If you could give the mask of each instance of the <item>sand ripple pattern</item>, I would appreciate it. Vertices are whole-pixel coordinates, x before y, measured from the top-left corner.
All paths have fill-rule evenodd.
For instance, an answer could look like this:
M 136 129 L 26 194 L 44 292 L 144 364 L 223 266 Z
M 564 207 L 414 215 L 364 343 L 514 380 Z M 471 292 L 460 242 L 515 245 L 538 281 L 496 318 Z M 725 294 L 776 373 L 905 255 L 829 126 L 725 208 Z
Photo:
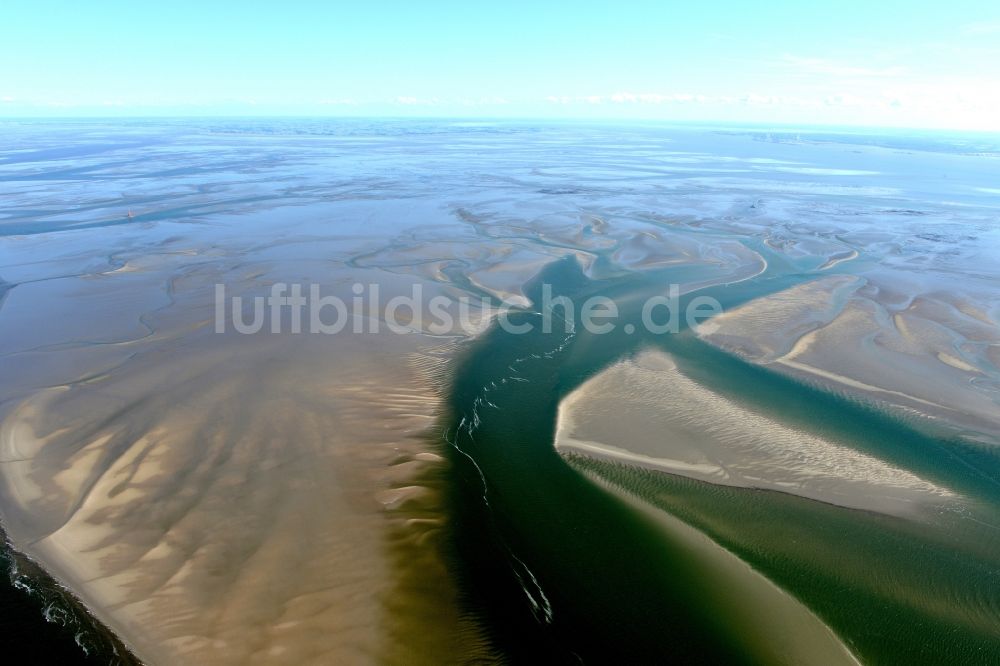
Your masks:
M 936 506 L 959 499 L 952 491 L 851 447 L 782 424 L 773 418 L 755 412 L 685 376 L 667 354 L 647 350 L 633 359 L 622 361 L 589 380 L 561 403 L 556 441 L 557 449 L 619 460 L 721 484 L 776 490 L 843 506 L 907 515 L 926 505 Z

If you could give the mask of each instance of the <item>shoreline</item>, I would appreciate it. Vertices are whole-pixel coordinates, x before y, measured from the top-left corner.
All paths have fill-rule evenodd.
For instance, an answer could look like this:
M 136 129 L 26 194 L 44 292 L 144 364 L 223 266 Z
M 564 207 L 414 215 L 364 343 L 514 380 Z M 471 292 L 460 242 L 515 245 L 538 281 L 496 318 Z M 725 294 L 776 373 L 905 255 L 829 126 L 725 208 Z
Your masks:
M 143 666 L 143 662 L 117 633 L 100 620 L 79 596 L 62 583 L 39 563 L 14 547 L 2 525 L 0 525 L 0 560 L 5 562 L 7 579 L 3 584 L 8 585 L 12 593 L 19 596 L 25 606 L 36 609 L 37 615 L 34 621 L 25 613 L 24 621 L 54 625 L 64 630 L 72 628 L 74 635 L 72 641 L 78 650 L 81 663 L 99 662 L 119 666 Z M 28 578 L 27 589 L 22 578 Z

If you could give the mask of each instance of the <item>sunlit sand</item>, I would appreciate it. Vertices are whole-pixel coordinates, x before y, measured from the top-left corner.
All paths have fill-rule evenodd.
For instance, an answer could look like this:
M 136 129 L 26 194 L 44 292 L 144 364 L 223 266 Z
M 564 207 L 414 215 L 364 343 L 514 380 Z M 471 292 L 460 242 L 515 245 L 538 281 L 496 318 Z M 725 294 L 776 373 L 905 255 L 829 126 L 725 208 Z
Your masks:
M 904 514 L 919 511 L 921 504 L 933 506 L 958 499 L 953 492 L 847 446 L 787 427 L 773 417 L 760 415 L 695 383 L 680 372 L 667 354 L 649 351 L 612 367 L 588 381 L 562 402 L 554 446 L 560 451 L 584 453 L 723 484 L 775 490 L 853 508 Z
M 837 146 L 759 141 L 752 132 L 664 130 L 626 139 L 609 129 L 550 128 L 527 137 L 500 123 L 477 131 L 446 124 L 433 135 L 305 120 L 289 129 L 244 127 L 235 121 L 193 121 L 198 127 L 140 127 L 160 153 L 112 143 L 118 128 L 97 122 L 92 131 L 110 147 L 79 158 L 80 176 L 60 181 L 64 163 L 24 155 L 0 168 L 13 179 L 0 182 L 5 210 L 0 227 L 0 517 L 14 547 L 34 559 L 148 663 L 462 663 L 503 654 L 472 589 L 456 576 L 454 517 L 456 455 L 448 446 L 453 383 L 503 304 L 537 315 L 536 280 L 562 261 L 598 293 L 607 288 L 625 309 L 659 288 L 749 296 L 684 338 L 911 422 L 915 428 L 990 447 L 1000 435 L 1000 315 L 993 199 L 987 176 L 902 184 L 888 176 L 913 163 L 932 173 L 936 156 L 877 152 L 878 168 L 861 169 Z M 912 525 L 989 505 L 961 484 L 795 424 L 686 374 L 668 352 L 645 350 L 595 369 L 559 406 L 555 445 L 559 452 L 735 489 L 752 489 Z M 376 311 L 351 312 L 366 332 L 320 335 L 281 333 L 215 333 L 216 284 L 248 304 L 278 283 L 316 283 L 350 303 L 352 283 L 378 284 L 384 301 L 422 287 L 424 298 L 492 298 L 471 312 L 471 327 L 434 328 L 407 314 L 405 336 L 390 332 Z M 792 589 L 779 585 L 692 524 L 613 484 L 606 491 L 672 535 L 742 595 L 731 607 L 734 625 L 761 636 L 761 656 L 823 654 L 832 662 L 852 662 L 856 651 Z M 584 344 L 515 355 L 528 367 L 581 360 L 605 343 L 596 336 Z M 970 561 L 985 561 L 969 521 L 960 527 Z M 531 553 L 509 550 L 520 576 L 530 582 Z M 59 139 L 26 124 L 24 142 Z M 517 422 L 522 416 L 497 408 L 492 417 Z M 477 501 L 487 480 L 472 476 Z M 938 615 L 951 621 L 961 614 L 946 606 Z M 552 454 L 547 430 L 536 444 Z M 975 629 L 991 618 L 987 602 Z M 782 645 L 781 624 L 795 627 Z M 484 139 L 505 150 L 482 151 Z M 522 408 L 546 404 L 551 392 Z

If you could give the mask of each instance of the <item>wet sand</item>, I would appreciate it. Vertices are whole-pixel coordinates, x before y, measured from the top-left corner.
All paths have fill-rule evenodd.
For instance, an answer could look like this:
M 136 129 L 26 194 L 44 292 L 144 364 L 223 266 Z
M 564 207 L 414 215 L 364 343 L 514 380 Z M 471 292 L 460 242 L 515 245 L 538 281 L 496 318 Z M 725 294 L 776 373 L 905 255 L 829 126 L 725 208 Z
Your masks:
M 994 292 L 969 293 L 969 287 L 930 291 L 905 273 L 873 271 L 863 277 L 845 276 L 822 278 L 742 306 L 715 319 L 702 332 L 703 338 L 750 360 L 837 391 L 888 406 L 910 417 L 929 420 L 959 431 L 972 438 L 995 438 L 1000 436 L 1000 376 L 993 351 L 1000 345 L 1000 322 L 989 314 L 996 309 Z
M 761 142 L 757 137 L 716 131 L 555 127 L 300 121 L 277 123 L 221 120 L 3 125 L 9 144 L 0 168 L 0 517 L 15 546 L 42 564 L 142 659 L 151 663 L 436 663 L 495 658 L 497 648 L 449 561 L 448 450 L 440 435 L 443 403 L 467 342 L 487 328 L 493 309 L 477 310 L 475 330 L 432 330 L 414 323 L 415 334 L 322 335 L 214 333 L 214 286 L 224 283 L 230 295 L 263 296 L 274 282 L 316 283 L 350 301 L 352 283 L 379 283 L 385 300 L 421 284 L 425 296 L 489 296 L 530 310 L 538 306 L 525 286 L 552 263 L 571 258 L 589 280 L 677 280 L 685 292 L 794 274 L 797 284 L 724 313 L 704 339 L 766 367 L 961 430 L 969 441 L 995 442 L 1000 391 L 995 212 L 986 158 L 954 152 L 913 154 L 866 145 L 865 170 L 837 144 Z M 838 505 L 902 515 L 959 501 L 963 492 L 821 437 L 805 440 L 669 367 L 645 367 L 647 358 L 613 366 L 564 402 L 560 447 L 739 486 L 766 487 Z M 655 436 L 662 428 L 698 430 L 685 447 L 664 455 Z M 686 391 L 667 409 L 652 397 L 663 380 Z M 756 427 L 755 439 L 733 438 L 735 423 Z M 955 175 L 949 181 L 925 176 L 943 169 Z
M 374 334 L 331 336 L 284 333 L 215 333 L 214 283 L 224 283 L 232 295 L 264 294 L 274 280 L 316 282 L 347 299 L 354 280 L 378 282 L 387 296 L 408 291 L 412 282 L 374 269 L 344 268 L 354 253 L 372 246 L 339 238 L 255 245 L 259 239 L 215 234 L 212 241 L 170 228 L 123 237 L 120 253 L 106 258 L 71 241 L 48 249 L 61 258 L 48 265 L 23 260 L 7 269 L 23 278 L 3 308 L 5 377 L 18 379 L 5 385 L 0 440 L 3 517 L 15 547 L 40 562 L 143 660 L 152 663 L 298 663 L 424 661 L 459 661 L 490 652 L 478 627 L 464 615 L 442 559 L 441 459 L 433 439 L 442 375 L 454 351 L 451 336 Z M 75 256 L 85 272 L 72 275 Z
M 205 331 L 155 345 L 155 351 L 140 350 L 111 373 L 87 374 L 78 382 L 40 389 L 5 413 L 2 432 L 5 517 L 19 547 L 43 563 L 149 662 L 324 662 L 330 659 L 385 661 L 403 644 L 410 658 L 437 659 L 455 649 L 433 626 L 419 626 L 431 605 L 435 624 L 443 619 L 451 587 L 434 547 L 442 524 L 436 489 L 420 482 L 440 462 L 425 435 L 435 413 L 434 391 L 420 380 L 437 365 L 425 338 L 394 336 L 347 337 L 332 348 L 327 340 L 272 336 L 224 337 Z M 419 568 L 424 585 L 400 591 L 394 563 Z M 407 626 L 387 635 L 385 614 L 405 603 Z M 403 360 L 404 365 L 379 363 L 384 358 Z M 449 625 L 462 626 L 457 610 Z M 163 354 L 176 360 L 163 366 Z

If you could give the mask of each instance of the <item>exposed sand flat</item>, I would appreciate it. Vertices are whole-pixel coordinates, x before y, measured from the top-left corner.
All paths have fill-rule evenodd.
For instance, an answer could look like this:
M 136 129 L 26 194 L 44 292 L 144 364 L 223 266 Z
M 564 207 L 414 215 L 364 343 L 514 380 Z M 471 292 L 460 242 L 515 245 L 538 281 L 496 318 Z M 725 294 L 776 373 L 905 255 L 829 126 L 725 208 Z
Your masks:
M 443 462 L 425 442 L 447 376 L 445 365 L 458 348 L 441 343 L 480 331 L 495 313 L 494 307 L 472 308 L 470 327 L 464 327 L 451 303 L 452 327 L 432 328 L 404 307 L 399 322 L 417 334 L 395 336 L 366 301 L 341 335 L 291 335 L 286 312 L 280 334 L 214 333 L 214 284 L 226 284 L 227 296 L 266 297 L 275 282 L 319 283 L 324 292 L 352 304 L 352 284 L 378 285 L 382 304 L 422 286 L 421 299 L 485 295 L 531 308 L 521 289 L 548 262 L 572 255 L 588 273 L 616 274 L 674 266 L 694 267 L 700 285 L 752 278 L 767 266 L 761 255 L 723 234 L 691 235 L 625 220 L 573 213 L 542 198 L 528 210 L 497 215 L 375 199 L 324 204 L 327 216 L 352 222 L 317 233 L 315 209 L 300 218 L 254 214 L 205 230 L 167 222 L 153 228 L 123 228 L 76 240 L 27 238 L 19 246 L 0 246 L 5 283 L 1 336 L 0 514 L 13 542 L 71 589 L 143 659 L 153 663 L 437 663 L 489 656 L 490 650 L 476 622 L 462 614 L 438 546 L 444 521 L 434 483 Z M 437 219 L 448 224 L 399 226 L 403 214 L 409 220 Z M 376 333 L 351 334 L 354 324 Z
M 3 334 L 0 430 L 0 515 L 15 546 L 35 559 L 77 595 L 144 660 L 153 663 L 436 663 L 488 656 L 489 649 L 476 623 L 463 615 L 439 549 L 444 522 L 437 485 L 444 464 L 427 438 L 453 348 L 425 334 L 394 335 L 382 321 L 377 333 L 335 335 L 291 335 L 286 315 L 281 334 L 214 333 L 214 282 L 223 282 L 231 295 L 267 295 L 271 282 L 315 282 L 350 303 L 352 281 L 379 283 L 386 298 L 409 293 L 414 279 L 375 269 L 343 268 L 359 244 L 333 238 L 247 247 L 252 242 L 228 237 L 226 251 L 164 231 L 126 251 L 121 260 L 73 263 L 71 246 L 62 265 L 25 264 L 8 272 L 25 279 L 6 294 L 15 299 L 0 321 Z M 429 298 L 448 284 L 425 282 Z
M 821 270 L 827 270 L 836 266 L 841 263 L 852 260 L 858 257 L 859 253 L 855 250 L 849 250 L 849 251 L 838 253 L 832 256 L 818 268 Z
M 869 279 L 862 288 L 859 277 L 831 276 L 764 297 L 716 317 L 701 329 L 702 338 L 756 362 L 822 383 L 829 387 L 921 413 L 949 424 L 995 436 L 1000 435 L 1000 395 L 994 387 L 1000 386 L 1000 371 L 993 351 L 1000 342 L 1000 325 L 961 295 L 941 292 L 921 293 L 901 278 L 889 283 L 882 277 Z
M 863 284 L 862 280 L 853 276 L 830 276 L 801 284 L 773 295 L 724 312 L 708 321 L 699 329 L 699 333 L 714 343 L 750 359 L 766 362 L 786 354 L 798 337 L 827 323 L 836 317 L 849 295 Z
M 350 302 L 352 282 L 380 285 L 383 301 L 424 286 L 424 296 L 490 296 L 530 308 L 523 287 L 549 261 L 570 255 L 595 279 L 663 269 L 686 290 L 754 278 L 768 269 L 804 274 L 822 268 L 826 279 L 751 304 L 718 319 L 727 348 L 836 388 L 959 419 L 985 431 L 1000 390 L 994 175 L 977 160 L 946 160 L 962 177 L 939 179 L 939 158 L 921 152 L 904 156 L 863 146 L 866 170 L 843 145 L 781 145 L 715 132 L 644 131 L 484 125 L 206 119 L 180 123 L 17 123 L 6 128 L 0 185 L 0 517 L 15 543 L 66 584 L 149 663 L 442 663 L 491 657 L 482 631 L 462 613 L 436 542 L 445 523 L 435 485 L 444 461 L 425 440 L 459 338 L 489 325 L 493 307 L 473 311 L 471 328 L 433 329 L 403 313 L 404 324 L 420 334 L 397 337 L 369 310 L 351 314 L 351 324 L 382 324 L 379 334 L 306 336 L 274 335 L 213 334 L 213 284 L 226 284 L 231 295 L 264 297 L 274 282 L 314 283 Z M 941 489 L 829 442 L 805 439 L 693 385 L 666 429 L 682 431 L 717 411 L 723 418 L 668 457 L 656 448 L 615 450 L 614 438 L 562 429 L 565 446 L 722 482 L 771 483 L 782 490 L 901 512 L 954 499 Z M 754 449 L 757 435 L 730 450 L 736 420 L 782 443 L 772 457 Z M 629 420 L 624 408 L 584 423 L 596 433 L 610 422 L 631 434 L 655 409 Z M 874 263 L 927 279 L 913 282 L 864 272 Z M 658 409 L 672 393 L 644 394 Z M 604 381 L 626 396 L 615 369 Z M 867 284 L 834 273 L 857 270 Z
M 403 358 L 419 351 L 420 337 L 357 336 L 337 340 L 337 355 L 323 349 L 331 340 L 270 337 L 225 340 L 206 336 L 185 344 L 184 360 L 163 368 L 152 354 L 90 384 L 49 389 L 23 401 L 3 420 L 1 476 L 6 520 L 17 545 L 47 566 L 150 663 L 321 663 L 389 660 L 402 643 L 410 659 L 436 660 L 462 647 L 449 643 L 449 633 L 421 627 L 420 603 L 432 605 L 436 623 L 447 608 L 448 580 L 432 546 L 441 521 L 413 519 L 438 515 L 435 489 L 419 485 L 422 471 L 442 462 L 425 454 L 424 433 L 434 412 L 434 396 L 403 368 L 381 364 L 378 358 Z M 419 576 L 437 581 L 436 598 L 424 597 L 419 588 L 401 589 L 406 566 L 420 567 Z M 409 603 L 405 621 L 394 624 L 387 607 Z M 386 551 L 385 515 L 395 541 Z
M 794 429 L 744 407 L 704 387 L 682 374 L 667 354 L 647 350 L 633 359 L 622 361 L 587 381 L 560 404 L 556 449 L 631 463 L 725 485 L 772 489 L 843 506 L 903 515 L 956 500 L 954 492 L 840 443 Z
M 876 399 L 902 405 L 959 426 L 995 434 L 1000 432 L 1000 408 L 994 395 L 980 389 L 975 379 L 984 377 L 999 378 L 1000 374 L 995 366 L 959 350 L 961 342 L 944 333 L 940 324 L 904 314 L 887 317 L 879 304 L 859 297 L 849 302 L 840 316 L 825 327 L 804 337 L 788 355 L 777 360 L 777 364 L 836 384 L 859 389 Z

